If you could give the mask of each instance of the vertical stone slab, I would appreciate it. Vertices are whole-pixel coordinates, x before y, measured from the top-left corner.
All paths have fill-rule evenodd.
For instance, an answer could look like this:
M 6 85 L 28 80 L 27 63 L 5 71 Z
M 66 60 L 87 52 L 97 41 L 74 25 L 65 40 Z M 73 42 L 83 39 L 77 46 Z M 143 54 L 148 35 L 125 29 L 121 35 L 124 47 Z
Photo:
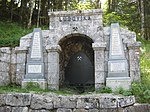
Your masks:
M 95 63 L 95 89 L 98 89 L 103 86 L 105 82 L 105 78 L 104 65 L 104 59 L 105 61 L 104 56 L 104 51 L 106 47 L 106 43 L 101 43 L 103 42 L 99 43 L 93 43 L 92 46 L 94 50 L 95 61 L 94 59 Z
M 109 55 L 108 66 L 108 76 L 106 80 L 106 86 L 108 86 L 112 88 L 113 89 L 121 87 L 125 89 L 129 89 L 130 85 L 131 85 L 131 81 L 128 74 L 128 63 L 126 57 L 125 59 L 125 55 L 123 45 L 122 39 L 120 33 L 120 28 L 118 23 L 113 23 L 115 24 L 111 24 L 110 33 Z
M 45 77 L 44 74 L 45 76 L 44 71 L 44 67 L 43 52 L 43 47 L 42 32 L 40 28 L 35 28 L 33 32 L 32 38 L 32 42 L 30 46 L 31 50 L 29 52 L 29 57 L 27 61 L 26 68 L 26 74 L 22 83 L 22 86 L 25 87 L 26 85 L 26 83 L 30 82 L 34 82 L 38 83 L 41 88 L 45 89 L 46 87 Z
M 109 54 L 108 69 L 108 77 L 128 77 L 128 66 L 127 61 L 125 57 L 123 46 L 122 39 L 120 35 L 120 28 L 118 23 L 114 23 L 116 24 L 111 24 L 111 28 L 110 43 Z
M 24 77 L 25 73 L 25 66 L 27 55 L 27 47 L 17 47 L 15 48 L 16 58 L 16 78 L 15 76 L 16 80 L 16 82 L 15 80 L 16 84 L 20 84 L 21 86 L 21 83 Z
M 140 53 L 140 49 L 139 49 L 141 45 L 141 42 L 136 42 L 134 43 L 128 43 L 127 45 L 129 52 L 128 51 L 129 55 L 129 59 L 130 69 L 129 67 L 130 73 L 131 81 L 140 81 L 140 57 L 139 59 Z
M 58 90 L 59 88 L 59 53 L 61 50 L 61 49 L 59 45 L 52 45 L 50 46 L 46 46 L 46 49 L 48 53 L 48 87 L 49 89 L 53 89 Z

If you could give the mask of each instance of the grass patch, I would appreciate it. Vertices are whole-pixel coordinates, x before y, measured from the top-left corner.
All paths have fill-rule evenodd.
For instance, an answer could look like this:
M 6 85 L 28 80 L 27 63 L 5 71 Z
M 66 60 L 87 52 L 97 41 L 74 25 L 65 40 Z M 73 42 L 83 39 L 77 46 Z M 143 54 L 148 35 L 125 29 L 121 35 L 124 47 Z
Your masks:
M 112 93 L 112 89 L 108 87 L 104 87 L 106 86 L 103 87 L 98 90 L 96 90 L 96 93 Z
M 22 26 L 17 23 L 13 23 L 9 21 L 0 21 L 0 47 L 4 47 L 5 46 L 10 47 L 14 47 L 19 45 L 19 41 L 21 37 L 27 34 L 32 32 L 34 27 L 34 26 L 31 28 L 30 29 L 24 28 Z M 46 29 L 45 26 L 41 29 L 45 28 L 43 29 Z

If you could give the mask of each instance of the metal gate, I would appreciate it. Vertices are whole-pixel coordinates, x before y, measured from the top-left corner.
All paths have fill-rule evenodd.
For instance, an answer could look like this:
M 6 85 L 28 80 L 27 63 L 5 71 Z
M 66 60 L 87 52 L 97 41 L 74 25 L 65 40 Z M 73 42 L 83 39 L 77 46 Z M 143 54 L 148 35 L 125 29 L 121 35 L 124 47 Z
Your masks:
M 94 74 L 93 70 L 94 68 L 90 60 L 84 52 L 78 52 L 76 53 L 72 56 L 71 56 L 67 66 L 65 70 L 65 83 L 69 84 L 70 85 L 90 85 L 94 83 L 94 77 L 93 73 Z

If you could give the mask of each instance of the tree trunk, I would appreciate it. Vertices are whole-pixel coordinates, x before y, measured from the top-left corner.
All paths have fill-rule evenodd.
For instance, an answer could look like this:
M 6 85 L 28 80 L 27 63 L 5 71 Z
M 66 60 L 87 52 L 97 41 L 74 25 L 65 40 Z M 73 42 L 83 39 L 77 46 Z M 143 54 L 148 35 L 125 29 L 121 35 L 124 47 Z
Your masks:
M 33 11 L 35 3 L 35 0 L 30 0 L 30 4 L 29 2 L 30 6 L 30 12 L 28 24 L 28 28 L 32 27 L 31 26 L 31 23 L 32 19 Z
M 40 14 L 41 8 L 41 0 L 39 0 L 38 5 L 38 12 L 37 23 L 37 27 L 39 27 Z
M 111 6 L 111 0 L 108 0 L 108 9 L 110 12 Z
M 11 0 L 11 4 L 10 13 L 10 17 L 12 23 L 13 20 L 13 8 L 14 0 Z
M 144 19 L 144 9 L 143 0 L 139 1 L 142 2 L 140 4 L 141 8 L 140 6 L 141 12 L 140 11 L 141 17 L 141 37 L 144 38 L 144 31 L 145 33 L 144 28 L 144 22 L 145 24 Z

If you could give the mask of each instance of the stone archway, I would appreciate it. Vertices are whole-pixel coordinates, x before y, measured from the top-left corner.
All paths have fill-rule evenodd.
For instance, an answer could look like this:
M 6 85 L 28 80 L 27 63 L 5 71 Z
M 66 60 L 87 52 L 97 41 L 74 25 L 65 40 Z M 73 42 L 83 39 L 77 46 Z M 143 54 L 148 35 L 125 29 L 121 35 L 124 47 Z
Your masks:
M 60 57 L 60 85 L 77 85 L 75 86 L 81 85 L 85 85 L 83 86 L 90 85 L 94 85 L 94 52 L 92 46 L 93 40 L 87 36 L 79 34 L 77 35 L 69 35 L 63 38 L 59 41 L 59 45 L 60 45 L 62 52 L 61 50 Z
M 104 37 L 104 32 L 102 18 L 102 11 L 101 9 L 97 9 L 95 10 L 81 11 L 75 10 L 77 11 L 67 11 L 49 12 L 50 22 L 49 29 L 50 33 L 49 34 L 49 38 L 46 40 L 47 44 L 46 49 L 48 53 L 48 88 L 53 89 L 59 89 L 59 85 L 63 85 L 63 84 L 65 80 L 65 67 L 67 67 L 67 65 L 72 55 L 75 55 L 79 52 L 79 48 L 85 55 L 85 57 L 88 57 L 90 61 L 91 60 L 89 55 L 87 55 L 91 53 L 85 51 L 93 51 L 93 57 L 91 62 L 94 67 L 94 74 L 93 72 L 95 87 L 97 89 L 104 85 L 105 81 L 105 69 L 104 71 L 105 51 L 106 45 Z M 73 42 L 69 40 L 73 39 L 75 41 L 78 37 L 83 40 L 80 42 L 83 42 L 81 45 L 75 45 L 72 47 L 67 46 L 66 44 Z M 87 47 L 82 47 L 82 46 L 84 42 L 84 41 L 88 42 L 84 45 L 90 45 L 90 49 L 93 49 L 91 50 L 86 50 Z M 64 55 L 68 51 L 64 51 L 64 49 L 69 49 L 70 54 L 68 53 L 70 55 Z M 71 55 L 71 53 L 75 53 L 73 54 Z M 70 51 L 73 50 L 73 52 Z M 78 44 L 80 43 L 79 41 Z M 80 48 L 85 48 L 83 49 Z

